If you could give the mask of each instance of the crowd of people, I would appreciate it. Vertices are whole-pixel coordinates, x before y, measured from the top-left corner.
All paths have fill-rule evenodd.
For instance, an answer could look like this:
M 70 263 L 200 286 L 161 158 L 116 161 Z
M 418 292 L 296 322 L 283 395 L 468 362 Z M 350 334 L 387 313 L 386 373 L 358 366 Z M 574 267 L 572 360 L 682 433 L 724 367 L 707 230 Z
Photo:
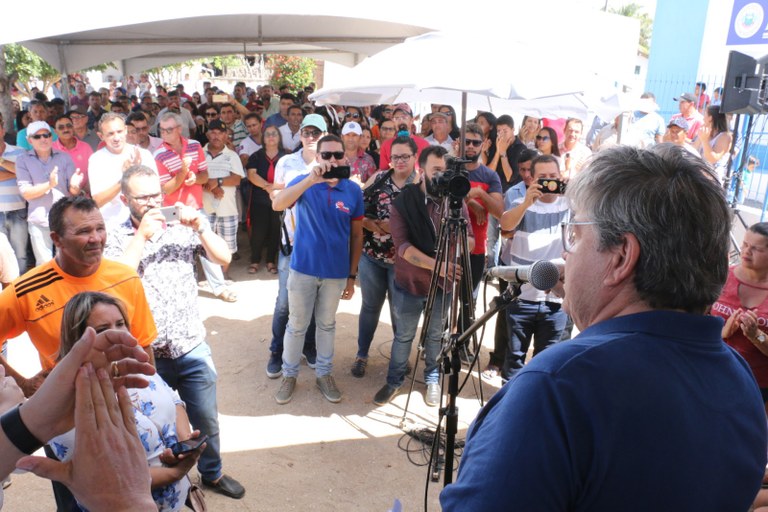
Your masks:
M 480 112 L 462 127 L 452 106 L 436 105 L 419 119 L 408 105 L 316 106 L 307 98 L 314 88 L 235 85 L 230 94 L 206 83 L 200 92 L 152 85 L 145 74 L 109 91 L 89 91 L 85 82 L 73 81 L 69 104 L 39 96 L 19 108 L 15 133 L 6 133 L 0 118 L 0 308 L 0 333 L 5 341 L 26 331 L 39 354 L 43 370 L 25 377 L 0 356 L 11 394 L 1 421 L 0 448 L 15 458 L 43 445 L 50 460 L 22 459 L 19 464 L 49 477 L 66 468 L 72 474 L 53 485 L 59 511 L 100 503 L 78 481 L 78 462 L 86 459 L 78 437 L 91 435 L 92 419 L 67 397 L 57 397 L 49 382 L 77 391 L 77 399 L 109 404 L 130 456 L 146 462 L 147 478 L 124 493 L 145 492 L 160 510 L 179 510 L 197 498 L 187 474 L 196 465 L 204 487 L 238 500 L 245 488 L 224 470 L 220 449 L 215 366 L 197 304 L 199 262 L 212 293 L 225 302 L 237 302 L 228 267 L 240 254 L 238 232 L 246 230 L 249 242 L 248 274 L 269 273 L 279 276 L 266 374 L 280 380 L 273 397 L 282 406 L 294 399 L 302 360 L 314 371 L 320 395 L 333 404 L 344 398 L 334 379 L 335 318 L 339 302 L 361 293 L 356 355 L 349 373 L 365 379 L 370 347 L 386 300 L 391 315 L 392 344 L 386 380 L 371 399 L 378 406 L 392 401 L 405 382 L 419 321 L 424 316 L 424 404 L 441 405 L 440 360 L 447 319 L 439 314 L 466 282 L 457 325 L 464 329 L 473 319 L 478 290 L 489 266 L 524 266 L 546 259 L 561 267 L 561 282 L 550 291 L 500 280 L 499 287 L 519 286 L 518 299 L 496 318 L 494 346 L 481 377 L 503 384 L 472 426 L 457 481 L 441 493 L 444 510 L 480 510 L 512 506 L 534 510 L 617 509 L 631 493 L 636 509 L 696 508 L 745 511 L 756 496 L 765 467 L 768 348 L 768 226 L 757 223 L 745 236 L 741 264 L 727 271 L 729 218 L 724 189 L 732 142 L 728 117 L 702 98 L 703 88 L 676 97 L 681 112 L 664 121 L 652 93 L 645 93 L 628 121 L 567 119 L 523 117 L 518 131 L 513 115 Z M 459 155 L 469 183 L 458 213 L 467 223 L 467 269 L 458 261 L 437 263 L 436 249 L 447 206 L 436 180 Z M 47 404 L 59 399 L 62 420 L 43 429 L 29 410 L 41 395 Z M 480 356 L 479 346 L 466 346 L 461 357 L 471 368 Z M 733 450 L 728 462 L 707 461 L 723 443 Z M 180 456 L 173 448 L 204 436 L 205 442 Z M 692 478 L 712 493 L 691 493 L 683 483 Z M 663 496 L 648 496 L 649 481 L 664 486 Z M 137 369 L 149 377 L 125 379 Z M 123 392 L 125 383 L 145 388 Z M 582 334 L 567 343 L 575 326 Z M 85 354 L 79 345 L 100 347 Z

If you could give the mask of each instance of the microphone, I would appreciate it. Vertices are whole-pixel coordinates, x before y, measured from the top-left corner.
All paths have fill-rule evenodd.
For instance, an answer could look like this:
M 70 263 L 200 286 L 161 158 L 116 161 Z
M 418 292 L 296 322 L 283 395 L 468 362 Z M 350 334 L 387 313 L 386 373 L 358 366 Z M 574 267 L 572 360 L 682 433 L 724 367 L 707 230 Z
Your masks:
M 529 283 L 535 288 L 539 290 L 548 290 L 554 287 L 558 282 L 560 275 L 557 265 L 549 261 L 543 260 L 539 260 L 530 265 L 508 266 L 497 266 L 492 268 L 487 271 L 487 275 L 497 278 L 516 284 Z

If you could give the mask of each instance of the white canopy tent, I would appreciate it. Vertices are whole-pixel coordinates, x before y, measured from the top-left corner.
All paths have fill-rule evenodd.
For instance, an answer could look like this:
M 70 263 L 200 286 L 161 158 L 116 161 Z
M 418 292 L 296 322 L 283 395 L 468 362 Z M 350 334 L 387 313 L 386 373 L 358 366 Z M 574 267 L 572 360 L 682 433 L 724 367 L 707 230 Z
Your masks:
M 143 7 L 114 13 L 100 1 L 82 0 L 75 9 L 63 8 L 59 2 L 45 2 L 34 9 L 47 12 L 39 17 L 32 17 L 28 5 L 12 4 L 3 9 L 3 17 L 7 20 L 17 19 L 19 23 L 5 23 L 0 34 L 0 44 L 19 43 L 37 53 L 63 73 L 80 70 L 107 62 L 114 62 L 124 74 L 134 74 L 145 69 L 207 56 L 235 54 L 273 53 L 303 55 L 351 66 L 380 51 L 409 37 L 426 32 L 432 28 L 402 22 L 399 5 L 412 13 L 417 6 L 398 0 L 383 10 L 380 5 L 357 2 L 330 11 L 325 4 L 316 1 L 298 0 L 289 3 L 259 0 L 232 0 L 191 5 L 185 8 L 156 9 Z M 417 15 L 406 18 L 413 20 L 429 20 L 429 15 Z

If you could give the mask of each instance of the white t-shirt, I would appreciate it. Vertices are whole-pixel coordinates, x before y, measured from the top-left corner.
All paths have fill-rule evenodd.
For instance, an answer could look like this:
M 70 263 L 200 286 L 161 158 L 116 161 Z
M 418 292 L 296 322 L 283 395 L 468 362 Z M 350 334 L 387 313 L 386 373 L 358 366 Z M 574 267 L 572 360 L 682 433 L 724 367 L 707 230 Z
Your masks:
M 308 173 L 310 168 L 314 165 L 315 161 L 313 159 L 308 165 L 303 158 L 303 149 L 295 153 L 284 156 L 278 162 L 275 169 L 274 183 L 287 185 L 297 177 Z M 296 224 L 294 208 L 287 208 L 284 213 L 284 222 L 291 242 L 292 243 Z M 284 234 L 281 236 L 284 242 Z
M 114 154 L 105 147 L 97 151 L 90 156 L 88 165 L 89 171 L 89 182 L 92 196 L 109 188 L 121 180 L 123 172 L 123 164 L 133 156 L 135 145 L 126 144 L 121 154 Z M 129 218 L 130 214 L 128 207 L 122 202 L 118 193 L 113 199 L 100 208 L 107 227 L 122 223 Z M 157 172 L 157 166 L 151 153 L 144 149 L 139 147 L 139 152 L 142 165 L 146 166 Z
M 282 141 L 284 149 L 288 152 L 293 152 L 297 148 L 301 141 L 300 136 L 301 129 L 299 129 L 294 133 L 291 132 L 290 128 L 287 123 L 278 128 L 279 132 L 281 133 Z
M 238 155 L 245 155 L 250 156 L 254 153 L 258 151 L 262 146 L 260 145 L 249 135 L 241 141 L 237 149 Z
M 205 148 L 205 155 L 208 168 L 208 175 L 209 179 L 225 178 L 229 177 L 231 173 L 240 176 L 242 179 L 245 175 L 241 161 L 237 154 L 233 151 L 225 147 L 222 152 L 214 157 L 208 152 L 207 144 Z M 203 207 L 206 214 L 215 214 L 219 217 L 234 216 L 238 216 L 236 194 L 236 186 L 222 186 L 225 195 L 220 199 L 216 199 L 212 192 L 203 189 Z

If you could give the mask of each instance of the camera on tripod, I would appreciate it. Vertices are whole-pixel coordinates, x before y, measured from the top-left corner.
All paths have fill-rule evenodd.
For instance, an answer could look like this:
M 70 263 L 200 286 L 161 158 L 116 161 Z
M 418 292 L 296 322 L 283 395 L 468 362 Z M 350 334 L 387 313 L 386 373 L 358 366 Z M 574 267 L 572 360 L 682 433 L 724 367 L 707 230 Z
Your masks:
M 433 188 L 441 198 L 448 196 L 455 199 L 462 199 L 469 193 L 471 186 L 469 178 L 469 174 L 464 165 L 473 161 L 446 155 L 445 159 L 446 163 L 446 171 L 435 175 L 432 180 Z

